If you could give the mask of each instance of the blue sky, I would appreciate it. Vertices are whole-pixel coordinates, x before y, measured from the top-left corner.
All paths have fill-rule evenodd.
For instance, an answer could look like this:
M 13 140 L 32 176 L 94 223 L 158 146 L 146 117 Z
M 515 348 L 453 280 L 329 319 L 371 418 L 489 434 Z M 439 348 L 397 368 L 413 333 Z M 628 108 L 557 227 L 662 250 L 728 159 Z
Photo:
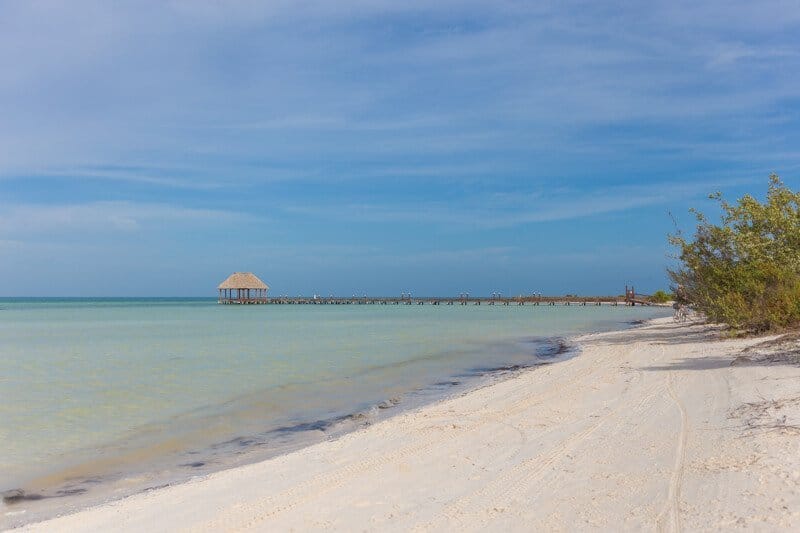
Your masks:
M 627 282 L 647 291 L 665 286 L 671 211 L 690 230 L 689 206 L 710 207 L 705 194 L 719 189 L 731 197 L 765 190 L 769 172 L 778 172 L 791 187 L 800 186 L 800 6 L 795 2 L 534 2 L 303 1 L 0 2 L 0 295 L 213 295 L 216 284 L 234 270 L 253 270 L 279 294 L 426 294 L 546 292 L 619 293 Z

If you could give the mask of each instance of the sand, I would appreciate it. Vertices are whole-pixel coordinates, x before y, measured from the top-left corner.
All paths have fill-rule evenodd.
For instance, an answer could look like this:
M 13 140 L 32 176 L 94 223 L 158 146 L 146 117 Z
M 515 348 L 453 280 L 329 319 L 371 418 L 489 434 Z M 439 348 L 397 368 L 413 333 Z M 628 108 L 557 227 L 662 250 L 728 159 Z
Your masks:
M 574 359 L 523 372 L 508 380 L 395 417 L 346 436 L 256 464 L 220 472 L 190 482 L 148 492 L 24 528 L 33 531 L 152 531 L 289 530 L 512 531 L 598 529 L 609 530 L 689 530 L 712 529 L 800 530 L 800 366 L 753 353 L 737 359 L 746 348 L 763 343 L 765 339 L 719 340 L 714 328 L 660 320 L 633 330 L 580 337 L 583 353 Z

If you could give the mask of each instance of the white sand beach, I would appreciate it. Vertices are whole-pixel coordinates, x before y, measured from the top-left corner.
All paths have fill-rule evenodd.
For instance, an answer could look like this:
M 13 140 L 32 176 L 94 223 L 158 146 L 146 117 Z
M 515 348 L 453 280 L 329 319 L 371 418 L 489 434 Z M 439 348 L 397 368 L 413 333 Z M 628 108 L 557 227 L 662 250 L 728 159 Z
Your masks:
M 522 372 L 511 379 L 392 418 L 346 436 L 256 464 L 220 472 L 190 482 L 147 492 L 24 528 L 31 531 L 196 531 L 375 530 L 421 531 L 664 530 L 668 531 L 740 528 L 760 530 L 800 530 L 800 365 L 771 361 L 762 348 L 742 354 L 743 350 L 771 339 L 719 340 L 715 329 L 700 325 L 679 325 L 665 318 L 637 329 L 581 337 L 582 354 L 570 360 Z

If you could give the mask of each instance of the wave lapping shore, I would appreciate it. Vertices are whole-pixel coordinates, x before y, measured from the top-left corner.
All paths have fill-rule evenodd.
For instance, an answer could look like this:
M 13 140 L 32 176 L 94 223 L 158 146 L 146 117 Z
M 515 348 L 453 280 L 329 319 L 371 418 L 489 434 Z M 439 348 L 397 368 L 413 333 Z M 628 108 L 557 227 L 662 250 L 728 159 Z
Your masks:
M 718 330 L 704 325 L 679 325 L 660 318 L 638 329 L 581 336 L 582 356 L 528 371 L 510 379 L 388 419 L 359 431 L 270 460 L 217 473 L 25 527 L 26 531 L 318 530 L 419 530 L 514 531 L 594 529 L 720 529 L 734 527 L 787 530 L 800 528 L 800 366 L 791 358 L 756 356 L 765 339 L 719 340 Z

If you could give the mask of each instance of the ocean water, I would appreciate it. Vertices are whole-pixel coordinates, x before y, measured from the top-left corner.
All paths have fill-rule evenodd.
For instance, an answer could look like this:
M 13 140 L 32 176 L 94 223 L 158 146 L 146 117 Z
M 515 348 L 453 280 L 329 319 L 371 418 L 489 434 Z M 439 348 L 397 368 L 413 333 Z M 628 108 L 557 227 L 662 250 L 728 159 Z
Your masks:
M 667 314 L 663 309 L 619 306 L 525 306 L 309 305 L 221 306 L 211 299 L 0 299 L 0 491 L 7 491 L 4 506 L 6 525 L 27 521 L 49 510 L 70 508 L 279 453 L 365 425 L 390 414 L 475 385 L 492 376 L 566 357 L 563 340 L 580 333 L 622 328 L 634 321 Z

